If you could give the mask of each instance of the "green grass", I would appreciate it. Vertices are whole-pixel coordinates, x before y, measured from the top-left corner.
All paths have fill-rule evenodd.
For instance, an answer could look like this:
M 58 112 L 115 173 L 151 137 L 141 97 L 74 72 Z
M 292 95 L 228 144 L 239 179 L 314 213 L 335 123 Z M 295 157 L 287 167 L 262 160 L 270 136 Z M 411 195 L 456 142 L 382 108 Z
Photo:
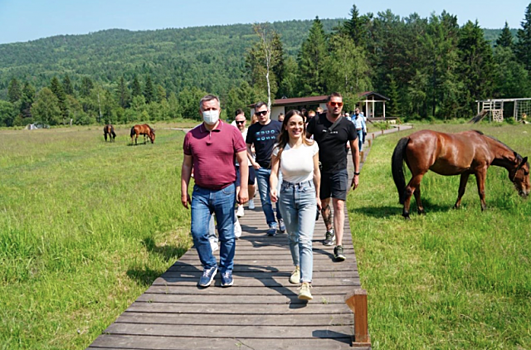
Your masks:
M 531 349 L 531 201 L 520 199 L 509 180 L 505 168 L 489 167 L 486 188 L 487 211 L 481 212 L 474 176 L 470 177 L 461 210 L 453 210 L 459 184 L 459 177 L 445 177 L 429 172 L 422 181 L 422 196 L 427 215 L 417 216 L 414 199 L 412 203 L 412 220 L 407 221 L 402 218 L 397 192 L 391 176 L 391 154 L 399 138 L 408 135 L 409 131 L 379 137 L 375 141 L 363 169 L 359 188 L 349 194 L 348 205 L 354 245 L 363 286 L 369 293 L 369 328 L 374 349 L 495 349 Z M 474 127 L 503 141 L 524 156 L 531 155 L 530 126 L 498 126 L 480 125 Z M 422 125 L 412 131 L 428 128 L 442 131 L 455 132 L 470 129 L 470 125 Z
M 27 131 L 0 130 L 0 349 L 84 349 L 190 247 L 189 214 L 180 203 L 180 170 L 184 132 L 164 128 L 175 125 L 155 125 L 157 136 L 155 144 L 129 146 L 128 128 L 119 128 L 116 143 L 104 143 L 101 127 Z M 457 196 L 458 178 L 428 174 L 421 183 L 427 216 L 417 216 L 412 205 L 412 221 L 403 220 L 391 175 L 390 156 L 397 140 L 408 132 L 377 137 L 363 168 L 360 187 L 349 195 L 348 207 L 362 283 L 369 293 L 369 325 L 374 349 L 460 348 L 475 349 L 531 349 L 531 252 L 530 227 L 531 203 L 518 197 L 503 168 L 489 168 L 487 184 L 487 212 L 481 212 L 473 176 L 459 210 L 451 210 Z M 502 140 L 523 155 L 531 155 L 530 127 L 514 126 L 492 127 L 480 125 L 481 130 Z M 455 131 L 469 128 L 463 125 L 426 125 L 421 128 Z
M 165 129 L 161 125 L 155 144 L 129 146 L 128 128 L 117 129 L 118 137 L 114 143 L 104 143 L 101 127 L 26 131 L 0 131 L 0 266 L 0 349 L 61 349 L 85 348 L 157 278 L 189 248 L 189 215 L 180 203 L 180 165 L 182 161 L 182 143 L 184 132 Z

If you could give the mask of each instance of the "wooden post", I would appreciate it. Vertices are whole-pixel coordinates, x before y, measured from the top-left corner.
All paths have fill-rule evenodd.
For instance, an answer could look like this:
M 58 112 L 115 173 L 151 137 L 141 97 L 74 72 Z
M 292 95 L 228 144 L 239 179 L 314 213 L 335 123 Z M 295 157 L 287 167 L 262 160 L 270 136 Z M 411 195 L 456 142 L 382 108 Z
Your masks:
M 369 139 L 368 142 L 369 148 L 370 148 L 372 144 L 372 140 Z
M 345 294 L 345 301 L 349 308 L 353 311 L 354 315 L 354 340 L 352 346 L 356 347 L 367 346 L 371 346 L 370 336 L 368 330 L 367 307 L 367 294 L 366 290 L 361 289 L 357 289 L 352 292 Z
M 374 133 L 371 134 L 372 136 L 373 141 L 375 137 L 375 134 Z

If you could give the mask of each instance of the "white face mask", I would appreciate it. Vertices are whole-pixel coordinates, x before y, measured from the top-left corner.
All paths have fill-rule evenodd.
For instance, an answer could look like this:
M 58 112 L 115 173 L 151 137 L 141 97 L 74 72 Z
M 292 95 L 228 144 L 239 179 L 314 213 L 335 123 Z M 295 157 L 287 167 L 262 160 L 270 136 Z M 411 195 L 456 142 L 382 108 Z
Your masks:
M 203 111 L 202 113 L 204 122 L 209 125 L 213 125 L 216 124 L 219 119 L 219 111 L 217 110 L 210 110 L 206 111 Z

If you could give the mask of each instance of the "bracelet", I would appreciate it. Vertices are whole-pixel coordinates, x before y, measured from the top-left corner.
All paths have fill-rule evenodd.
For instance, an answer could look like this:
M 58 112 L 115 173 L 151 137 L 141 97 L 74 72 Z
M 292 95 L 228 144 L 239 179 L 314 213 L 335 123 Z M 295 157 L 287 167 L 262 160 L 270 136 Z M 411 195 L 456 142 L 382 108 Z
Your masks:
M 360 174 L 360 172 L 356 172 L 353 174 L 359 176 Z

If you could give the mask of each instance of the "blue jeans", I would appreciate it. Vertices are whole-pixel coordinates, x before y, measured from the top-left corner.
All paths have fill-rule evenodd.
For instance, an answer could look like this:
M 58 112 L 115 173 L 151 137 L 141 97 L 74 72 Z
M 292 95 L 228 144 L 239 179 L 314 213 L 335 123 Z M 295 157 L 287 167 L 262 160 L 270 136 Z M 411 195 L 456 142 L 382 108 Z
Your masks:
M 364 140 L 364 132 L 362 128 L 361 130 L 357 130 L 358 141 L 359 147 L 359 151 L 362 151 Z
M 313 260 L 312 242 L 315 224 L 317 207 L 316 202 L 316 192 L 312 181 L 307 181 L 299 184 L 294 184 L 286 182 L 282 183 L 280 191 L 279 202 L 280 210 L 282 214 L 288 235 L 290 249 L 294 266 L 300 266 L 301 276 L 301 282 L 312 282 Z
M 270 198 L 270 186 L 269 181 L 271 170 L 269 169 L 259 168 L 261 169 L 256 170 L 256 177 L 263 211 L 266 217 L 266 222 L 270 228 L 277 228 L 277 224 L 273 210 Z M 282 216 L 279 210 L 278 203 L 276 206 L 276 216 L 278 220 L 282 219 Z
M 235 185 L 232 184 L 221 190 L 212 190 L 199 187 L 195 184 L 192 196 L 191 216 L 191 228 L 193 241 L 199 256 L 202 265 L 205 269 L 213 267 L 217 265 L 217 261 L 212 252 L 209 240 L 209 224 L 211 217 L 211 213 L 215 211 L 218 227 L 218 231 L 220 246 L 220 262 L 219 266 L 222 273 L 233 270 L 233 263 L 235 252 L 234 219 L 235 193 Z

